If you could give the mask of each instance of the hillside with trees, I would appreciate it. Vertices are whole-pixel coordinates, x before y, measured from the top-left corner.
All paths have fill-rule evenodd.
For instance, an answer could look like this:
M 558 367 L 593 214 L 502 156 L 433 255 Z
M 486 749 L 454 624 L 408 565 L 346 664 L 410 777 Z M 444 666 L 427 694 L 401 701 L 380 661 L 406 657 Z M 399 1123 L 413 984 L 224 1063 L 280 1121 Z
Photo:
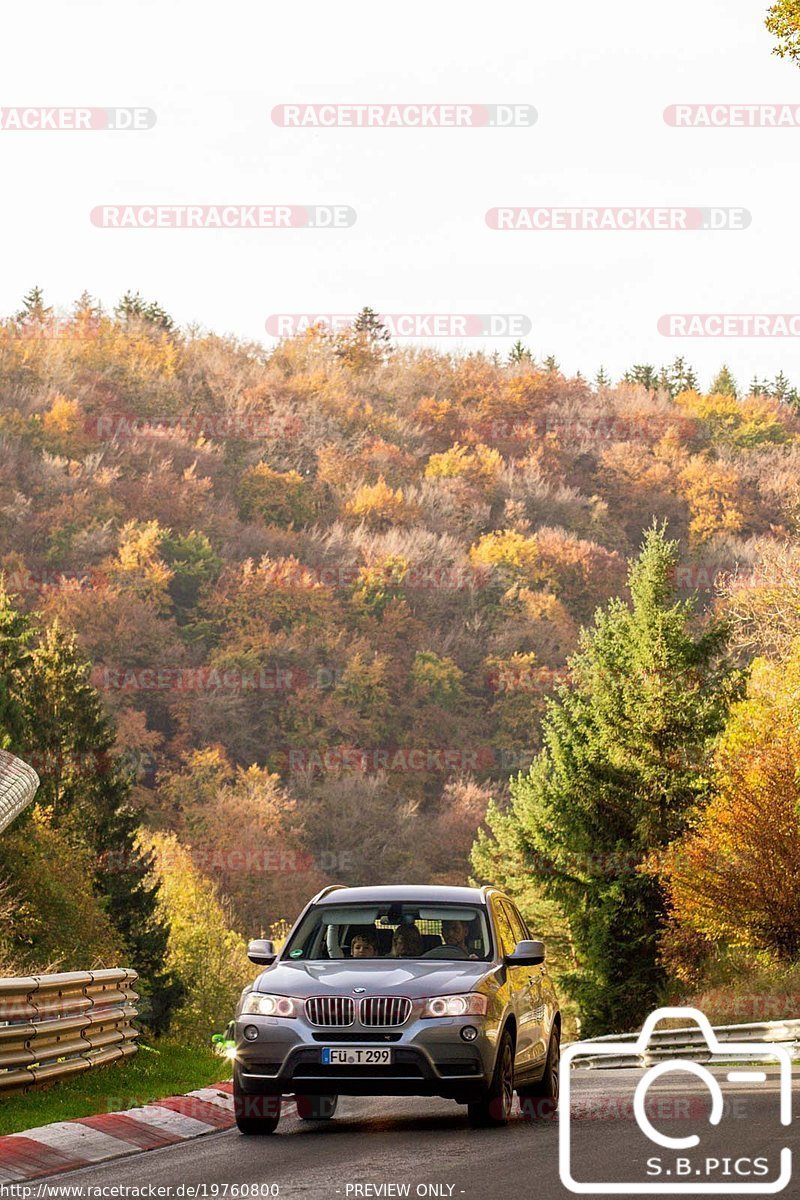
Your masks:
M 152 1024 L 202 1041 L 249 974 L 243 939 L 281 928 L 325 882 L 464 882 L 470 875 L 510 886 L 555 950 L 559 973 L 587 1028 L 621 1027 L 657 996 L 717 988 L 733 974 L 786 975 L 798 951 L 797 794 L 793 769 L 800 600 L 800 401 L 786 376 L 740 388 L 726 366 L 705 392 L 688 363 L 635 364 L 622 380 L 571 378 L 518 343 L 505 358 L 394 346 L 369 309 L 345 334 L 314 328 L 271 349 L 176 325 L 160 305 L 129 293 L 110 314 L 85 293 L 64 317 L 34 288 L 0 332 L 0 745 L 31 761 L 43 779 L 37 806 L 0 838 L 0 967 L 7 971 L 126 960 L 148 980 Z M 213 951 L 219 994 L 199 1006 L 193 984 Z

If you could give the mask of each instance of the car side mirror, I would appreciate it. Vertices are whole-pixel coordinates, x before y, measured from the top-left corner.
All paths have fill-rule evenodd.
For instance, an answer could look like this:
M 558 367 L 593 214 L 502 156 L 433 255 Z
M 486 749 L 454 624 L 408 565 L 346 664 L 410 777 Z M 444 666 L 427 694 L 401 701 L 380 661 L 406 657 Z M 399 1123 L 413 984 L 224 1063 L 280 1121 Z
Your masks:
M 523 940 L 518 942 L 513 953 L 505 956 L 505 961 L 508 965 L 519 966 L 533 966 L 542 964 L 545 959 L 545 947 L 543 942 L 536 940 Z
M 271 965 L 277 958 L 277 952 L 272 941 L 267 939 L 254 939 L 249 942 L 247 953 L 249 960 L 255 964 L 260 965 Z

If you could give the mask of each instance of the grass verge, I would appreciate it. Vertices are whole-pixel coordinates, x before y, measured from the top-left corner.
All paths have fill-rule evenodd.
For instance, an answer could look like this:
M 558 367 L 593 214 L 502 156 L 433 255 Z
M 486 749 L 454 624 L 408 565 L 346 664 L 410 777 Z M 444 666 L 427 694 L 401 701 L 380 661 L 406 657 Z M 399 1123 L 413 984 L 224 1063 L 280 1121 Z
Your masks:
M 83 1073 L 69 1080 L 5 1096 L 0 1101 L 0 1135 L 20 1132 L 57 1121 L 128 1109 L 220 1082 L 230 1077 L 230 1064 L 207 1049 L 182 1046 L 170 1041 L 160 1041 L 154 1046 L 142 1044 L 137 1054 L 126 1061 Z

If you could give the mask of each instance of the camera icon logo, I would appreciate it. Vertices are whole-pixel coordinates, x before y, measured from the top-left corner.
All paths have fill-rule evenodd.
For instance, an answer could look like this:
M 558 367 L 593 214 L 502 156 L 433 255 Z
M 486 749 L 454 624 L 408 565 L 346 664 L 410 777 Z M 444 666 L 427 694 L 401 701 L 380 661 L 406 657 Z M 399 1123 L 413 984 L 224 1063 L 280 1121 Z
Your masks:
M 707 1017 L 698 1009 L 687 1007 L 663 1007 L 651 1013 L 635 1041 L 589 1041 L 573 1043 L 562 1053 L 561 1101 L 559 1119 L 559 1168 L 562 1185 L 572 1193 L 596 1195 L 723 1195 L 774 1194 L 784 1189 L 792 1177 L 792 1156 L 790 1147 L 782 1146 L 778 1157 L 770 1138 L 769 1146 L 778 1159 L 774 1172 L 767 1157 L 708 1157 L 697 1133 L 675 1138 L 657 1129 L 648 1110 L 648 1093 L 653 1084 L 675 1072 L 697 1077 L 710 1099 L 710 1111 L 705 1118 L 712 1128 L 721 1125 L 727 1108 L 721 1082 L 746 1085 L 750 1088 L 768 1084 L 769 1077 L 760 1064 L 777 1065 L 779 1121 L 783 1127 L 792 1123 L 792 1057 L 787 1047 L 771 1042 L 720 1042 Z M 635 1057 L 647 1061 L 655 1026 L 667 1017 L 697 1024 L 706 1044 L 698 1047 L 708 1057 L 717 1057 L 726 1064 L 715 1072 L 690 1058 L 672 1058 L 647 1067 L 633 1091 L 632 1107 L 637 1127 L 643 1136 L 642 1147 L 655 1146 L 669 1153 L 647 1158 L 645 1178 L 630 1181 L 598 1180 L 577 1180 L 573 1173 L 573 1126 L 571 1064 L 576 1057 L 608 1058 Z M 731 1060 L 750 1060 L 753 1068 L 730 1069 Z

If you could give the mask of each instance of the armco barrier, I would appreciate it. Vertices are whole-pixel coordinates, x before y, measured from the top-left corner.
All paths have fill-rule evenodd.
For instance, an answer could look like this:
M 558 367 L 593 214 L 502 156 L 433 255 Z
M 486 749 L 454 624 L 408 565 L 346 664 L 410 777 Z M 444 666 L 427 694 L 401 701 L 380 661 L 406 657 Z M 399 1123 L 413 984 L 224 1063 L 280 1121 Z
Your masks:
M 648 1046 L 643 1054 L 578 1055 L 572 1060 L 575 1067 L 604 1069 L 613 1068 L 648 1067 L 659 1061 L 684 1058 L 699 1062 L 707 1062 L 712 1058 L 703 1032 L 697 1025 L 675 1029 L 655 1029 L 650 1036 Z M 785 1020 L 715 1027 L 714 1032 L 719 1042 L 787 1043 L 794 1057 L 800 1057 L 800 1019 Z M 614 1043 L 636 1041 L 637 1033 L 620 1035 L 608 1035 L 590 1039 L 613 1047 Z
M 138 1032 L 132 1024 L 137 1015 L 135 983 L 138 977 L 135 971 L 123 968 L 81 972 L 0 979 L 0 1093 L 63 1078 L 128 1057 L 136 1052 Z
M 34 769 L 4 750 L 0 750 L 0 833 L 4 830 L 24 809 L 32 800 L 39 785 L 39 777 Z

